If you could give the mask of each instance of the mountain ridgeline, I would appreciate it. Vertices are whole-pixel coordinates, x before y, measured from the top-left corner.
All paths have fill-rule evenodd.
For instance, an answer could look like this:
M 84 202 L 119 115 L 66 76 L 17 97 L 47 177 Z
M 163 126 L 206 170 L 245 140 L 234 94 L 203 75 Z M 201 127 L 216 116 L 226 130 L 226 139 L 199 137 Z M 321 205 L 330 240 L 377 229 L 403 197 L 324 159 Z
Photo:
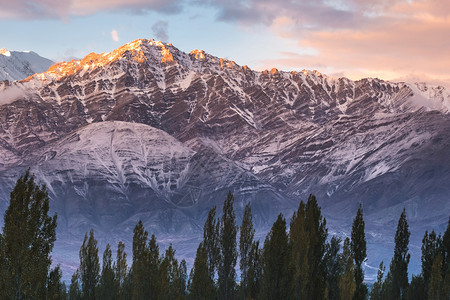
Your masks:
M 331 78 L 316 71 L 283 72 L 276 69 L 259 72 L 198 50 L 184 53 L 172 45 L 151 40 L 136 40 L 109 53 L 91 54 L 82 59 L 55 64 L 43 73 L 35 74 L 22 81 L 0 81 L 0 209 L 6 210 L 10 192 L 19 176 L 28 168 L 48 188 L 52 209 L 58 213 L 58 239 L 55 245 L 55 259 L 62 263 L 63 268 L 74 268 L 79 247 L 72 244 L 93 227 L 101 244 L 122 239 L 131 246 L 130 233 L 139 220 L 167 246 L 172 241 L 179 254 L 193 260 L 204 222 L 211 207 L 219 204 L 230 189 L 234 194 L 237 220 L 242 218 L 246 204 L 251 203 L 257 237 L 262 238 L 268 232 L 280 212 L 289 216 L 297 207 L 299 199 L 306 199 L 310 193 L 316 194 L 333 233 L 345 235 L 359 203 L 364 205 L 370 258 L 364 267 L 373 280 L 378 262 L 391 256 L 391 239 L 398 216 L 405 207 L 412 230 L 420 235 L 410 237 L 412 257 L 419 258 L 421 234 L 426 229 L 445 230 L 450 209 L 450 101 L 447 89 L 424 84 L 393 83 L 377 79 L 350 80 L 345 78 Z

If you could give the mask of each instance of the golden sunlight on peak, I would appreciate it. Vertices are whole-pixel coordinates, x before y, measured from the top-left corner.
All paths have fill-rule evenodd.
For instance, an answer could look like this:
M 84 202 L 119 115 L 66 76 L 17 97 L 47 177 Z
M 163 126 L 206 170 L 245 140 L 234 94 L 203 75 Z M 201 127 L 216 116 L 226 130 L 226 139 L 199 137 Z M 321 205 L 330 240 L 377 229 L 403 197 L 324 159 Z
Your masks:
M 205 52 L 203 50 L 199 50 L 195 49 L 190 52 L 190 55 L 195 57 L 195 59 L 205 59 Z

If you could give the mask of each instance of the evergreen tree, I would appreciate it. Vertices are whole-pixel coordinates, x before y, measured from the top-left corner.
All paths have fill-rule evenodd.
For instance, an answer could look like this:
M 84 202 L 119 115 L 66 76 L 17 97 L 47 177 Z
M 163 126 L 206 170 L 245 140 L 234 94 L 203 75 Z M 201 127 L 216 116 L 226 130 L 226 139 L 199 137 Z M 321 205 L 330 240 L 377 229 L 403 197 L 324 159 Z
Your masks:
M 207 252 L 203 244 L 204 243 L 200 243 L 197 251 L 193 267 L 191 271 L 189 282 L 189 298 L 195 300 L 206 300 L 215 299 L 215 289 L 213 280 L 210 278 L 208 262 L 207 256 Z
M 240 230 L 239 248 L 240 252 L 240 261 L 241 281 L 241 285 L 242 295 L 245 300 L 247 298 L 248 286 L 248 272 L 250 265 L 250 254 L 252 247 L 255 230 L 253 227 L 253 223 L 250 204 L 247 204 L 245 208 L 242 223 Z
M 229 192 L 223 206 L 223 214 L 220 229 L 220 239 L 219 241 L 221 253 L 219 264 L 218 274 L 219 298 L 224 300 L 233 299 L 235 288 L 235 267 L 237 259 L 237 243 L 236 239 L 237 231 L 237 227 L 235 221 L 235 215 L 233 207 L 234 198 L 231 192 Z
M 219 243 L 220 227 L 220 222 L 216 218 L 216 208 L 215 206 L 209 211 L 208 216 L 206 222 L 205 220 L 204 231 L 203 244 L 206 250 L 207 254 L 209 273 L 210 277 L 214 282 L 215 276 L 215 272 L 217 271 L 220 257 L 220 247 Z
M 133 242 L 133 246 L 132 253 L 133 251 L 132 273 L 133 277 L 132 278 L 133 285 L 132 286 L 132 298 L 138 300 L 142 299 L 146 299 L 148 292 L 147 288 L 149 279 L 147 276 L 149 255 L 147 246 L 148 232 L 144 228 L 143 224 L 140 220 L 134 229 Z
M 49 217 L 49 197 L 45 185 L 41 186 L 35 183 L 34 177 L 27 170 L 24 176 L 20 177 L 10 195 L 10 203 L 4 215 L 4 221 L 3 234 L 0 239 L 0 270 L 1 286 L 0 297 L 7 299 L 45 299 L 47 279 L 51 263 L 50 253 L 53 248 L 56 237 L 57 216 Z
M 353 262 L 354 258 L 352 257 L 352 253 L 350 240 L 347 237 L 344 242 L 343 251 L 341 258 L 341 267 L 343 271 L 342 275 L 340 276 L 339 283 L 339 292 L 341 300 L 349 300 L 353 299 L 356 290 L 355 271 L 355 266 Z
M 408 286 L 408 266 L 410 258 L 410 254 L 408 253 L 408 249 L 410 233 L 408 224 L 406 218 L 406 213 L 404 208 L 399 220 L 395 236 L 395 241 L 394 256 L 392 260 L 390 268 L 390 272 L 392 275 L 392 292 L 391 297 L 394 299 L 402 299 L 406 290 Z
M 359 300 L 366 299 L 368 290 L 366 286 L 363 282 L 364 278 L 364 273 L 362 268 L 362 264 L 366 259 L 367 255 L 366 250 L 365 225 L 363 218 L 363 212 L 362 205 L 360 204 L 352 226 L 351 241 L 351 245 L 352 255 L 354 259 L 355 263 L 355 276 L 356 290 L 354 296 L 354 300 Z
M 281 213 L 273 225 L 271 230 L 268 234 L 265 241 L 263 251 L 263 266 L 261 284 L 261 292 L 259 298 L 264 299 L 287 299 L 288 295 L 288 237 L 286 231 L 286 222 Z
M 78 300 L 82 299 L 82 296 L 80 286 L 80 277 L 79 270 L 76 270 L 73 274 L 71 279 L 71 283 L 69 287 L 69 299 L 72 300 Z
M 61 279 L 62 279 L 62 273 L 59 265 L 57 265 L 54 269 L 50 271 L 47 282 L 47 292 L 46 299 L 51 300 L 63 300 L 67 298 L 66 287 L 64 283 Z
M 99 278 L 100 268 L 98 253 L 97 241 L 94 236 L 94 232 L 91 228 L 88 239 L 88 236 L 86 232 L 83 243 L 81 248 L 79 252 L 80 262 L 80 274 L 82 286 L 82 291 L 83 299 L 92 300 L 96 299 L 96 290 L 98 283 Z
M 117 286 L 115 282 L 115 276 L 112 264 L 113 264 L 112 259 L 112 252 L 109 244 L 107 244 L 106 248 L 103 255 L 103 262 L 101 275 L 100 279 L 99 290 L 99 295 L 100 299 L 110 299 L 112 300 L 117 298 L 118 293 Z
M 118 299 L 127 299 L 124 296 L 123 288 L 127 275 L 127 268 L 128 270 L 127 261 L 127 255 L 125 251 L 125 244 L 119 240 L 116 258 L 116 262 L 115 262 L 113 267 L 114 271 L 115 285 L 116 285 L 115 290 L 117 291 Z
M 384 266 L 383 262 L 381 262 L 377 273 L 377 280 L 373 285 L 372 290 L 370 294 L 370 299 L 373 300 L 381 300 L 382 298 L 382 292 L 383 278 L 385 270 L 385 266 Z
M 331 239 L 329 244 L 327 244 L 325 258 L 327 269 L 327 278 L 328 300 L 339 300 L 339 280 L 341 273 L 341 268 L 340 255 L 339 255 L 341 239 L 337 237 L 333 236 Z

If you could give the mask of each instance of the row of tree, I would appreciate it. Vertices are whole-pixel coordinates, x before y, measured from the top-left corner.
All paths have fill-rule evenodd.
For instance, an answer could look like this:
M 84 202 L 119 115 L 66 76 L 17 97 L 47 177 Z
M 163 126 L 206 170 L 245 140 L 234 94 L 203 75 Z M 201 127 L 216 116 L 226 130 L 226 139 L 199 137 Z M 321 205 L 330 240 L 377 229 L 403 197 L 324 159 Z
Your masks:
M 370 293 L 364 281 L 363 263 L 368 259 L 362 206 L 360 206 L 353 221 L 351 236 L 343 241 L 335 235 L 329 239 L 325 220 L 315 197 L 311 194 L 306 203 L 302 201 L 291 219 L 288 231 L 285 217 L 280 213 L 267 236 L 262 247 L 256 237 L 249 203 L 245 208 L 241 225 L 237 226 L 233 207 L 235 198 L 229 193 L 224 203 L 221 217 L 216 217 L 216 206 L 210 210 L 204 226 L 203 241 L 199 244 L 194 263 L 188 276 L 186 260 L 176 260 L 174 248 L 170 246 L 161 255 L 155 235 L 149 236 L 140 220 L 134 229 L 131 266 L 127 266 L 127 255 L 123 242 L 118 243 L 115 261 L 110 245 L 106 246 L 101 265 L 97 243 L 92 230 L 85 237 L 79 252 L 80 264 L 67 290 L 59 265 L 51 270 L 51 253 L 56 237 L 55 233 L 57 216 L 49 216 L 49 200 L 46 188 L 35 183 L 34 178 L 27 172 L 17 183 L 11 194 L 10 204 L 5 214 L 3 232 L 0 236 L 0 299 L 342 299 L 450 299 L 450 221 L 444 236 L 426 232 L 422 243 L 422 272 L 408 281 L 408 267 L 410 256 L 408 247 L 410 234 L 405 212 L 401 214 L 396 231 L 394 255 L 386 275 L 384 263 L 380 264 L 377 279 Z M 239 261 L 240 279 L 238 283 L 236 270 Z

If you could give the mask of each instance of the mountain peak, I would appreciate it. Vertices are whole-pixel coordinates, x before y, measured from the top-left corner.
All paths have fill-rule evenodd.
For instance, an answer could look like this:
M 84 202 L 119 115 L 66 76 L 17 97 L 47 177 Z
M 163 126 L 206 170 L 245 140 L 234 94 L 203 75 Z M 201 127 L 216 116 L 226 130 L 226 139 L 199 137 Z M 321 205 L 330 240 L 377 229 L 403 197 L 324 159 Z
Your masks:
M 0 54 L 5 56 L 9 56 L 7 57 L 11 56 L 10 50 L 9 52 L 8 50 L 4 48 L 0 48 Z

